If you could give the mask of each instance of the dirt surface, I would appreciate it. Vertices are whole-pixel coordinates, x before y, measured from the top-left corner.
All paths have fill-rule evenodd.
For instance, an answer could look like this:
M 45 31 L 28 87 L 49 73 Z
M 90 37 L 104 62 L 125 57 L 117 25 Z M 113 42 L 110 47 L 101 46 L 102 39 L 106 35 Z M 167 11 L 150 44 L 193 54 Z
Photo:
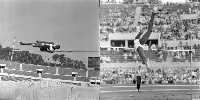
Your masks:
M 136 85 L 134 84 L 129 85 L 123 84 L 117 84 L 113 85 L 101 85 L 100 94 L 100 100 L 191 100 L 192 97 L 192 100 L 200 100 L 200 85 L 196 85 L 198 84 L 192 86 L 192 92 L 191 91 L 191 85 L 189 84 L 178 84 L 180 85 L 172 84 L 164 84 L 146 85 L 143 84 L 142 83 L 140 92 L 137 92 Z M 190 94 L 192 93 L 192 95 Z
M 44 85 L 45 81 L 37 83 L 29 83 L 31 84 L 23 83 L 24 82 L 19 83 L 11 81 L 0 81 L 0 100 L 99 100 L 99 88 L 95 87 L 82 87 L 69 84 L 55 84 L 49 85 L 45 84 Z

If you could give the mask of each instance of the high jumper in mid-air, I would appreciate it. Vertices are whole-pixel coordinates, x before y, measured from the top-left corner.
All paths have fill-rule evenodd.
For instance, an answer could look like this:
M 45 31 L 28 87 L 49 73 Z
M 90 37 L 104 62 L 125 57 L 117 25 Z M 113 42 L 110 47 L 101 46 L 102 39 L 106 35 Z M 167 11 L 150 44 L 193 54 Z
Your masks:
M 134 43 L 134 47 L 135 51 L 137 51 L 142 60 L 142 64 L 146 65 L 148 72 L 154 71 L 150 68 L 148 61 L 149 63 L 149 60 L 146 56 L 144 52 L 144 44 L 146 43 L 152 32 L 154 19 L 155 15 L 158 13 L 158 9 L 155 5 L 154 8 L 154 9 L 151 15 L 151 18 L 149 23 L 148 26 L 147 32 L 144 33 L 145 30 L 140 30 L 139 34 L 135 37 Z
M 58 52 L 100 52 L 98 51 L 92 51 L 78 50 L 69 50 L 65 51 L 67 50 L 63 51 L 59 51 L 55 49 L 60 49 L 60 45 L 56 45 L 52 42 L 41 41 L 37 41 L 34 43 L 26 43 L 20 42 L 20 45 L 27 45 L 40 48 L 40 51 L 45 52 L 51 53 Z M 15 49 L 12 51 L 31 51 L 35 52 L 37 51 L 31 50 L 27 50 Z
M 40 41 L 36 41 L 36 43 L 26 43 L 20 42 L 20 45 L 27 45 L 40 48 L 40 51 L 48 52 L 51 53 L 55 53 L 53 52 L 57 49 L 60 49 L 60 45 L 56 45 L 52 42 Z

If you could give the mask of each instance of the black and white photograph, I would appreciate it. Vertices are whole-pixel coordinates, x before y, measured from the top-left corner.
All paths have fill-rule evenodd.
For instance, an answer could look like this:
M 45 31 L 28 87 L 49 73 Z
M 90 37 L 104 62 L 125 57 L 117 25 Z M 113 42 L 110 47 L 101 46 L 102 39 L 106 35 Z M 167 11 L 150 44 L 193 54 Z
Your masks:
M 100 3 L 100 65 L 100 100 L 200 100 L 200 70 L 199 72 L 200 64 L 200 0 L 101 0 Z
M 0 100 L 99 100 L 100 94 L 99 95 L 100 87 L 100 48 L 99 21 L 99 0 L 0 0 Z

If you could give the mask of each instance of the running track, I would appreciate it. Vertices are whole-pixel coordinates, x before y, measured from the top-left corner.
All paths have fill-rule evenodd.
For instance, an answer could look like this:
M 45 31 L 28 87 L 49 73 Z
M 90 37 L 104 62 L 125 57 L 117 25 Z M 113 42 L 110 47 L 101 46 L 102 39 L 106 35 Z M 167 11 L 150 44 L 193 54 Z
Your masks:
M 192 86 L 192 95 L 191 94 L 191 85 L 189 84 L 178 84 L 180 85 L 174 84 L 158 84 L 150 85 L 141 84 L 141 92 L 137 92 L 136 85 L 134 84 L 128 84 L 130 85 L 124 84 L 114 84 L 110 85 L 101 85 L 100 92 L 100 100 L 191 100 L 191 95 L 192 97 L 192 100 L 200 100 L 200 85 L 196 84 Z M 133 96 L 130 96 L 131 95 Z

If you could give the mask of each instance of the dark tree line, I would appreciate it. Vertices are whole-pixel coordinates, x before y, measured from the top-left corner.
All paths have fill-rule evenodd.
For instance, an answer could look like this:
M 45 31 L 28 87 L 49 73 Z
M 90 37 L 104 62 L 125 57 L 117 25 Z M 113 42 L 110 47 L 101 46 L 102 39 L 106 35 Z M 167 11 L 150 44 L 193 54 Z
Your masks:
M 28 51 L 14 51 L 14 53 L 12 52 L 12 48 L 8 47 L 2 48 L 1 44 L 0 47 L 0 60 L 11 61 L 12 58 L 12 61 L 20 63 L 30 64 L 39 65 L 55 67 L 69 68 L 78 69 L 86 69 L 85 66 L 85 65 L 82 61 L 74 60 L 70 58 L 64 56 L 66 55 L 63 54 L 54 54 L 52 57 L 53 60 L 58 62 L 60 63 L 45 62 L 42 56 L 38 54 L 31 53 Z
M 52 57 L 54 61 L 59 61 L 59 64 L 55 64 L 55 66 L 64 67 L 62 68 L 67 68 L 82 69 L 86 69 L 85 67 L 85 63 L 84 65 L 83 61 L 74 60 L 70 58 L 64 56 L 66 55 L 62 54 L 58 55 L 60 54 L 54 54 Z

